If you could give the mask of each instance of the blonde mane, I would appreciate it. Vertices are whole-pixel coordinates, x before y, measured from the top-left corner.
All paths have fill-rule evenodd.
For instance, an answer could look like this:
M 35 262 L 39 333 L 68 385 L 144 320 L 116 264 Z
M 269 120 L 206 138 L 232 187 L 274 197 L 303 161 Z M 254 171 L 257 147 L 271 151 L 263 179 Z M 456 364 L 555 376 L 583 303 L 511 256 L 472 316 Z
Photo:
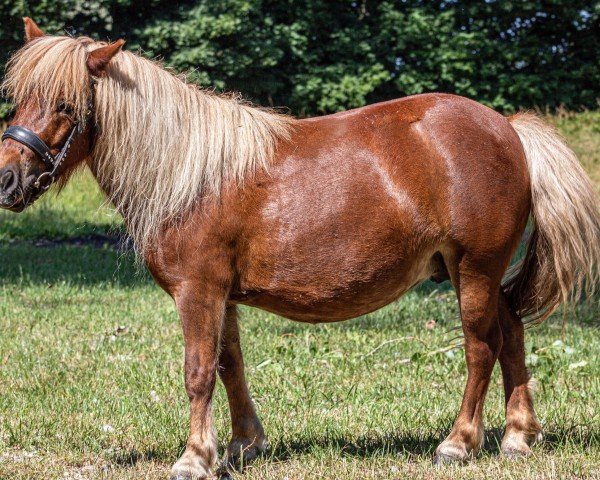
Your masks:
M 137 250 L 142 253 L 150 247 L 163 226 L 184 217 L 203 195 L 218 195 L 225 182 L 232 180 L 240 183 L 257 170 L 267 168 L 274 155 L 278 140 L 288 137 L 294 118 L 250 106 L 234 97 L 220 96 L 190 84 L 163 68 L 157 63 L 123 50 L 114 57 L 103 77 L 98 78 L 93 94 L 95 118 L 98 132 L 90 163 L 93 173 L 115 207 L 124 217 Z M 84 119 L 92 94 L 86 60 L 88 52 L 107 44 L 84 37 L 45 36 L 28 43 L 9 61 L 4 90 L 18 103 L 33 98 L 47 105 L 58 105 L 62 100 L 72 103 L 79 121 Z

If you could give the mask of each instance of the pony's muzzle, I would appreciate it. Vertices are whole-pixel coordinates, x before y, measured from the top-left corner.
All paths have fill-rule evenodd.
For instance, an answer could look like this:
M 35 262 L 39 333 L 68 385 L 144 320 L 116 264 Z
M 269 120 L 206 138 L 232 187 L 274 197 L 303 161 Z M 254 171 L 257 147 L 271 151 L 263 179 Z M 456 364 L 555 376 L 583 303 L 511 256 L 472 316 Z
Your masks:
M 0 208 L 9 210 L 15 212 L 21 212 L 28 206 L 31 193 L 31 188 L 35 180 L 39 176 L 37 172 L 41 165 L 41 162 L 35 161 L 35 154 L 28 149 L 18 145 L 11 144 L 12 140 L 6 140 L 6 142 L 0 150 Z

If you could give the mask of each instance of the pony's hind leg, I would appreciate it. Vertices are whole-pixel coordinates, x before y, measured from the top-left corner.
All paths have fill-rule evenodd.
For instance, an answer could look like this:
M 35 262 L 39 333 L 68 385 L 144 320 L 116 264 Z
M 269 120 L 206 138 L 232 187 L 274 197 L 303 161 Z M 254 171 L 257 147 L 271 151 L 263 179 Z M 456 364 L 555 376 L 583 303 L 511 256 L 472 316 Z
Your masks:
M 526 456 L 531 453 L 530 446 L 537 440 L 541 438 L 541 428 L 534 413 L 532 393 L 529 387 L 529 375 L 525 365 L 524 332 L 522 321 L 511 309 L 504 294 L 501 292 L 499 303 L 499 316 L 503 339 L 503 345 L 499 357 L 503 377 L 506 407 L 506 428 L 501 447 L 503 453 L 509 457 Z
M 228 306 L 226 313 L 219 359 L 219 373 L 227 393 L 230 410 L 232 426 L 232 438 L 227 448 L 223 466 L 235 468 L 250 461 L 267 448 L 268 444 L 263 428 L 256 414 L 245 379 L 243 362 L 238 325 L 237 310 L 236 306 Z
M 465 354 L 468 372 L 468 376 L 461 407 L 450 434 L 437 448 L 434 458 L 436 464 L 454 461 L 465 461 L 478 451 L 483 442 L 484 434 L 482 418 L 482 410 L 492 371 L 502 345 L 502 336 L 498 320 L 498 295 L 502 268 L 489 270 L 489 265 L 485 268 L 480 264 L 469 264 L 468 259 L 463 257 L 456 275 L 452 275 L 454 285 L 458 295 L 464 336 Z

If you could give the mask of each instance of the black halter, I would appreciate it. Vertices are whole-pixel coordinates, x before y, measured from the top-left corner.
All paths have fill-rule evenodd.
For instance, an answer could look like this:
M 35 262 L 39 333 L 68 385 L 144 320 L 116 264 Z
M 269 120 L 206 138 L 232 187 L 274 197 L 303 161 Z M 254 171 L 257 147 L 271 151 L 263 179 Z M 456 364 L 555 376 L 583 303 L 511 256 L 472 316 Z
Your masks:
M 20 126 L 12 126 L 8 127 L 1 137 L 2 141 L 8 138 L 12 139 L 26 146 L 39 155 L 46 166 L 47 171 L 41 174 L 33 184 L 34 187 L 43 191 L 47 190 L 55 181 L 60 173 L 61 167 L 75 138 L 76 134 L 81 133 L 83 130 L 78 122 L 75 122 L 69 135 L 65 143 L 59 153 L 55 157 L 51 152 L 50 148 L 46 144 L 38 135 L 26 127 Z
M 50 149 L 42 139 L 35 133 L 26 127 L 20 126 L 11 126 L 6 129 L 0 140 L 11 139 L 16 141 L 27 147 L 40 156 L 46 167 L 46 171 L 41 174 L 32 184 L 27 187 L 31 195 L 24 200 L 27 205 L 31 204 L 43 194 L 56 181 L 62 170 L 62 165 L 74 140 L 78 134 L 83 132 L 85 124 L 75 122 L 65 143 L 56 156 L 52 154 Z

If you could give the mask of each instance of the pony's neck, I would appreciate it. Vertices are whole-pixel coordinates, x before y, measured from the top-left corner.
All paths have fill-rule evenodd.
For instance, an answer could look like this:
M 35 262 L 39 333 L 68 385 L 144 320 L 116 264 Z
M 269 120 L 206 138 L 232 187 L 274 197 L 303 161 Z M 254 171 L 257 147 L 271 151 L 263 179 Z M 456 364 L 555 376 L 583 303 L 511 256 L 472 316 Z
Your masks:
M 95 107 L 98 134 L 90 168 L 110 200 L 124 217 L 138 250 L 143 252 L 156 237 L 164 224 L 182 218 L 200 197 L 207 194 L 218 195 L 225 181 L 241 182 L 258 169 L 267 168 L 274 155 L 278 142 L 288 136 L 294 119 L 247 105 L 232 97 L 222 97 L 187 84 L 155 63 L 127 52 L 122 52 L 115 59 L 106 76 L 100 79 L 96 88 Z

